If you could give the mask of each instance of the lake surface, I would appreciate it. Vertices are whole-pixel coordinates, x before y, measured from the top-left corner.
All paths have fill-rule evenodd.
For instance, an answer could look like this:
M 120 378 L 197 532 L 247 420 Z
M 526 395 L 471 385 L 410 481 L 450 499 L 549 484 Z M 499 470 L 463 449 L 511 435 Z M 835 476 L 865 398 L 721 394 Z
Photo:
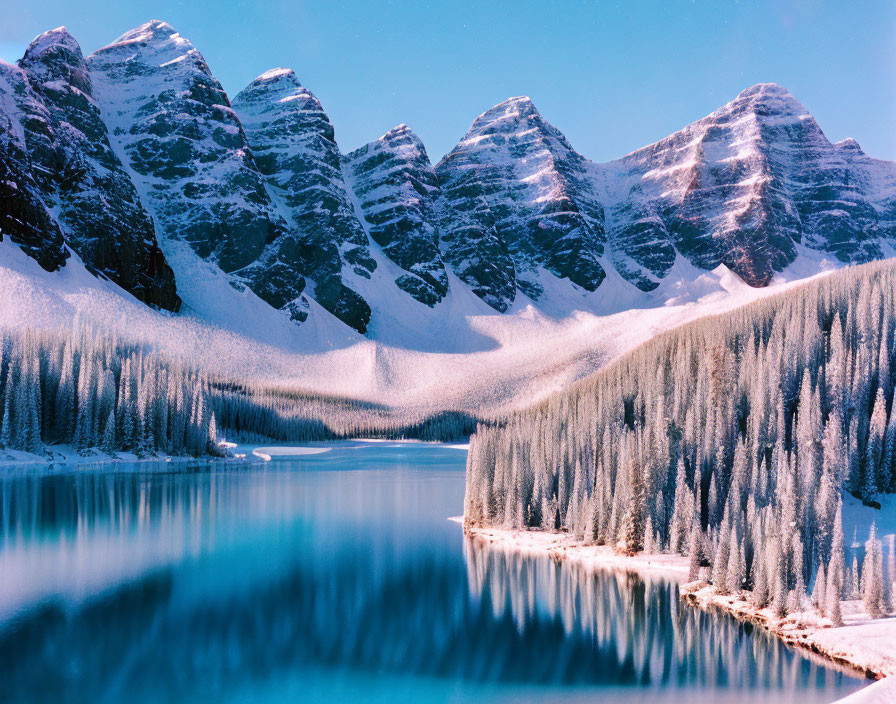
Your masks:
M 216 464 L 115 466 L 106 469 L 0 470 L 0 700 L 7 703 L 80 702 L 563 702 L 832 702 L 867 682 L 808 659 L 731 618 L 682 608 L 675 585 L 609 573 L 596 575 L 543 559 L 517 557 L 465 541 L 460 526 L 445 519 L 462 511 L 465 451 L 443 446 L 361 442 L 334 444 L 326 452 L 250 466 Z

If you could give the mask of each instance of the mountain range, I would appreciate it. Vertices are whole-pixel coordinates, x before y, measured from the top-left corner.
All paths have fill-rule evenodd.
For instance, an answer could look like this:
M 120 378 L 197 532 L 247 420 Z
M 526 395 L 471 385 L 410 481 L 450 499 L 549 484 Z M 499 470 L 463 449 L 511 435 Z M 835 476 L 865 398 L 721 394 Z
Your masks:
M 75 255 L 97 277 L 108 279 L 148 305 L 174 312 L 182 305 L 179 289 L 197 258 L 218 269 L 236 291 L 248 290 L 299 327 L 325 310 L 358 332 L 370 334 L 392 307 L 437 314 L 455 289 L 466 289 L 500 314 L 523 302 L 546 307 L 559 288 L 599 300 L 609 275 L 649 293 L 670 277 L 677 262 L 686 262 L 697 271 L 726 266 L 752 287 L 766 286 L 803 251 L 814 251 L 842 263 L 860 263 L 890 255 L 896 242 L 896 164 L 867 156 L 853 139 L 831 144 L 805 107 L 775 83 L 754 85 L 710 115 L 649 146 L 605 164 L 590 162 L 524 97 L 511 98 L 479 115 L 454 149 L 433 166 L 421 140 L 404 124 L 354 151 L 342 152 L 322 105 L 289 68 L 267 71 L 230 99 L 196 48 L 167 23 L 151 20 L 85 58 L 76 40 L 62 27 L 37 36 L 16 66 L 0 62 L 0 231 L 49 272 L 64 269 Z

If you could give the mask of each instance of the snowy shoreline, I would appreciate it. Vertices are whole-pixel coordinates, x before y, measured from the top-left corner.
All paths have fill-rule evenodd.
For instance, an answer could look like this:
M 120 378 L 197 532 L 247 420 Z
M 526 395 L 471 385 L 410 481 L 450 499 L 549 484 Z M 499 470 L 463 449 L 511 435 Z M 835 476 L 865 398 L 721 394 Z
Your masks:
M 862 612 L 859 602 L 844 602 L 843 626 L 834 628 L 828 619 L 806 611 L 777 619 L 769 609 L 756 609 L 744 595 L 728 596 L 716 594 L 706 581 L 688 582 L 688 558 L 679 555 L 659 554 L 626 556 L 607 546 L 587 545 L 566 533 L 474 527 L 464 524 L 461 517 L 449 519 L 463 525 L 465 535 L 492 548 L 527 555 L 545 555 L 554 560 L 562 560 L 594 570 L 626 571 L 673 580 L 680 585 L 682 599 L 691 606 L 708 611 L 719 609 L 742 621 L 759 626 L 789 645 L 874 679 L 887 679 L 842 701 L 855 702 L 870 702 L 879 701 L 865 693 L 881 695 L 880 701 L 896 699 L 896 617 L 872 619 Z
M 0 470 L 18 469 L 52 470 L 56 465 L 92 469 L 123 464 L 178 464 L 193 463 L 252 464 L 328 453 L 335 447 L 363 447 L 369 444 L 388 443 L 413 446 L 435 444 L 448 449 L 467 451 L 469 446 L 463 442 L 434 442 L 411 439 L 352 438 L 339 440 L 298 443 L 240 443 L 221 441 L 218 446 L 227 452 L 226 456 L 203 455 L 197 457 L 189 455 L 169 455 L 161 453 L 141 457 L 131 452 L 120 451 L 113 455 L 92 449 L 83 454 L 74 447 L 66 445 L 47 446 L 44 453 L 38 454 L 16 450 L 0 449 Z

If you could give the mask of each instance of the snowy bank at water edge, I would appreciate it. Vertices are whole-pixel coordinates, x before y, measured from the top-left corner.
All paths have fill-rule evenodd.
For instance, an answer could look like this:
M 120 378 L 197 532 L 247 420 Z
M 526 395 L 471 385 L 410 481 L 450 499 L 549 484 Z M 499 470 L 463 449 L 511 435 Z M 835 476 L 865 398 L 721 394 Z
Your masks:
M 464 525 L 464 532 L 470 538 L 487 546 L 491 549 L 513 554 L 536 555 L 547 555 L 553 559 L 579 563 L 588 568 L 595 569 L 632 571 L 641 574 L 650 574 L 674 580 L 682 584 L 687 581 L 688 569 L 688 558 L 679 555 L 639 553 L 633 556 L 623 555 L 608 546 L 588 545 L 567 533 L 552 533 L 537 531 L 471 527 Z M 455 522 L 463 523 L 463 518 L 451 518 Z
M 874 618 L 865 613 L 861 600 L 843 601 L 842 608 L 843 626 L 833 627 L 831 621 L 812 610 L 796 612 L 779 618 L 769 608 L 759 609 L 753 605 L 746 594 L 722 595 L 715 592 L 712 586 L 705 582 L 694 582 L 682 586 L 682 597 L 689 603 L 704 609 L 718 608 L 729 613 L 740 620 L 759 625 L 788 644 L 802 648 L 862 672 L 870 678 L 877 679 L 896 675 L 896 617 Z
M 836 702 L 836 704 L 890 704 L 896 700 L 896 678 L 890 677 L 875 683 Z
M 80 450 L 70 444 L 45 445 L 40 452 L 30 452 L 0 447 L 0 468 L 41 467 L 51 468 L 57 465 L 63 466 L 91 467 L 102 464 L 117 463 L 165 463 L 180 464 L 192 462 L 209 461 L 242 462 L 251 457 L 251 453 L 244 452 L 234 443 L 223 441 L 218 444 L 221 456 L 207 455 L 197 456 L 187 455 L 170 455 L 160 451 L 141 456 L 129 451 L 105 452 L 97 448 L 91 448 L 87 450 Z
M 811 611 L 789 614 L 782 618 L 775 617 L 769 609 L 756 609 L 748 600 L 746 595 L 719 595 L 706 581 L 688 582 L 689 565 L 687 557 L 671 554 L 647 554 L 625 555 L 610 547 L 586 544 L 567 533 L 475 527 L 464 524 L 464 533 L 475 541 L 492 549 L 506 553 L 529 555 L 544 555 L 595 570 L 619 570 L 667 578 L 678 582 L 681 586 L 681 594 L 687 603 L 705 610 L 719 608 L 738 618 L 761 626 L 790 645 L 802 648 L 875 678 L 896 676 L 896 618 L 871 619 L 864 611 L 861 601 L 843 602 L 843 627 L 832 628 L 830 620 Z M 463 523 L 463 518 L 451 518 L 456 522 Z

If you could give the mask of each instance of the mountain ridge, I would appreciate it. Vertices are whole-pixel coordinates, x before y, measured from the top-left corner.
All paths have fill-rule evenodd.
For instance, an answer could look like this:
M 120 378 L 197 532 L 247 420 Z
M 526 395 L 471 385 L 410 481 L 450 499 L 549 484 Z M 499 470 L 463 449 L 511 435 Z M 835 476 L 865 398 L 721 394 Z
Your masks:
M 287 67 L 265 71 L 231 101 L 197 48 L 165 21 L 152 20 L 130 30 L 84 59 L 76 40 L 61 27 L 39 36 L 23 59 L 36 79 L 12 76 L 0 88 L 0 170 L 0 227 L 50 268 L 64 266 L 63 239 L 91 268 L 151 304 L 176 310 L 174 283 L 191 278 L 178 256 L 171 276 L 168 260 L 180 241 L 220 270 L 235 291 L 250 290 L 300 327 L 321 307 L 361 334 L 391 324 L 425 334 L 414 319 L 451 310 L 457 287 L 466 288 L 499 313 L 530 304 L 545 310 L 600 308 L 601 290 L 610 272 L 640 292 L 650 292 L 671 276 L 680 257 L 703 272 L 724 265 L 752 286 L 764 286 L 795 261 L 802 246 L 847 265 L 885 257 L 896 243 L 896 163 L 870 158 L 853 139 L 832 144 L 805 108 L 784 88 L 767 82 L 751 86 L 714 112 L 657 141 L 610 162 L 593 162 L 574 149 L 562 132 L 543 118 L 527 95 L 507 99 L 480 114 L 454 149 L 433 165 L 421 140 L 405 124 L 346 154 L 340 150 L 333 126 L 319 101 Z M 77 154 L 89 153 L 89 134 L 105 136 L 108 154 L 89 156 L 86 186 L 58 195 L 59 166 L 47 158 L 61 141 L 42 126 L 69 123 L 66 110 L 86 125 Z M 93 193 L 105 158 L 116 173 L 105 201 L 84 196 Z M 122 236 L 101 231 L 112 222 L 130 222 L 139 233 L 121 256 Z M 46 69 L 34 58 L 48 52 L 69 58 L 50 61 L 54 71 L 43 94 L 36 76 Z M 30 132 L 21 127 L 15 100 L 32 111 Z M 78 228 L 101 232 L 94 238 L 80 237 Z M 115 216 L 116 204 L 128 217 Z

